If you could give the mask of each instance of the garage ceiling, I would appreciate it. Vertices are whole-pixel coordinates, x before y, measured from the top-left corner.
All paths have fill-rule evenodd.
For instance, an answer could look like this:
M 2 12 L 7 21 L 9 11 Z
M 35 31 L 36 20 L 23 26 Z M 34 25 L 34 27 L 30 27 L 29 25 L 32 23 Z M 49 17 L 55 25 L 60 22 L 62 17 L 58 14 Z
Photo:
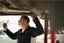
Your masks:
M 14 10 L 18 12 L 19 9 L 20 11 L 20 12 L 24 10 L 25 11 L 29 11 L 30 6 L 31 7 L 33 7 L 38 8 L 36 9 L 43 12 L 45 10 L 49 10 L 50 11 L 49 16 L 48 16 L 51 22 L 51 27 L 55 27 L 57 32 L 61 30 L 61 33 L 63 33 L 62 30 L 64 30 L 64 18 L 63 20 L 64 16 L 64 1 L 62 0 L 0 0 L 0 12 L 3 8 L 3 10 Z M 41 14 L 43 14 L 42 12 Z M 3 11 L 3 13 L 4 13 L 4 12 Z M 15 11 L 15 13 L 16 13 L 16 12 Z M 40 13 L 40 12 L 39 11 L 39 13 Z

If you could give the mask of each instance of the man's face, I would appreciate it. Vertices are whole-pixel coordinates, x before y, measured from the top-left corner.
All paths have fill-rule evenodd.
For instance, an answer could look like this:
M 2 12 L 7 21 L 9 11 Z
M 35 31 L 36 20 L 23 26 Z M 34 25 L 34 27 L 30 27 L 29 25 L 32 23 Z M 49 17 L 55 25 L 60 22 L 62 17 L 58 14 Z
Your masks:
M 22 27 L 22 26 L 26 25 L 27 21 L 23 18 L 20 18 L 18 22 L 18 25 Z

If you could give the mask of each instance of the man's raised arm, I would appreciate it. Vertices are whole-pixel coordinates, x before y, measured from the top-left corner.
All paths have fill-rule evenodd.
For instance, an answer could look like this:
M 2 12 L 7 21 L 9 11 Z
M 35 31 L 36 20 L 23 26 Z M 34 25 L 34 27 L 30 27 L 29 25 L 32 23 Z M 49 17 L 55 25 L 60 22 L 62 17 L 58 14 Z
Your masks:
M 38 16 L 32 16 L 34 22 L 36 26 L 36 29 L 33 30 L 32 35 L 33 36 L 37 36 L 42 34 L 43 32 L 43 28 L 38 18 L 36 17 Z

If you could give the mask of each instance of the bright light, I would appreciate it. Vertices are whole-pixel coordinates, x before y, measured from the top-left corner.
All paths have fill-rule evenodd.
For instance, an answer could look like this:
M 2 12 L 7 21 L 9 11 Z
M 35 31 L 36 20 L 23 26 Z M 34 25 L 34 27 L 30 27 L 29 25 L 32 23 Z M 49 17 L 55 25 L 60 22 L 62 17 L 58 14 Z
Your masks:
M 19 30 L 20 28 L 18 25 L 18 21 L 21 16 L 0 16 L 0 22 L 5 23 L 4 22 L 6 23 L 8 24 L 8 25 L 9 31 L 10 29 L 13 33 Z M 36 27 L 31 17 L 29 15 L 30 21 L 29 25 L 32 27 Z M 44 28 L 44 20 L 40 19 L 40 22 Z M 7 22 L 9 19 L 9 22 L 7 23 Z M 0 23 L 0 24 L 1 24 L 2 23 Z

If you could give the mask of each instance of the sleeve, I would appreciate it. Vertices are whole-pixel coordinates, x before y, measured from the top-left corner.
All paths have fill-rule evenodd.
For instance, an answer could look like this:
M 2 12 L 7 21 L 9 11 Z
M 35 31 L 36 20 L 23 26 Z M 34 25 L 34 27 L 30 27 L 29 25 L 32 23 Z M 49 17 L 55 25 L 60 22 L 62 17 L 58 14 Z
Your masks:
M 17 37 L 17 32 L 15 33 L 10 32 L 8 29 L 5 31 L 4 32 L 12 39 L 16 39 Z
M 33 19 L 33 20 L 36 25 L 36 28 L 33 28 L 31 34 L 32 37 L 35 37 L 42 34 L 43 32 L 43 28 L 38 19 L 39 18 L 37 18 Z

